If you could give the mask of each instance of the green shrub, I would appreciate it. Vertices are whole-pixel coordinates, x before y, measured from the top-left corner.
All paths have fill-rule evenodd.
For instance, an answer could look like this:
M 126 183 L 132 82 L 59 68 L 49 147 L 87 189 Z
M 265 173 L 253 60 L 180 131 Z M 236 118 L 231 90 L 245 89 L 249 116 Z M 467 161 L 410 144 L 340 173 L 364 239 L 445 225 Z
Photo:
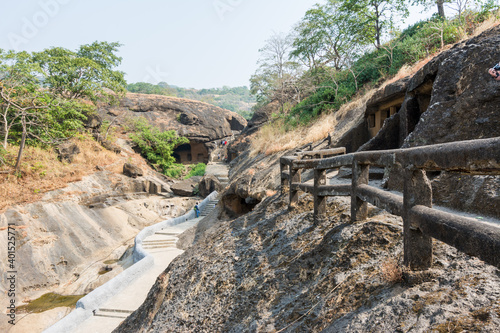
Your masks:
M 148 124 L 144 118 L 138 118 L 134 125 L 136 132 L 130 135 L 133 142 L 137 144 L 141 151 L 142 156 L 146 158 L 157 170 L 161 170 L 167 176 L 176 178 L 180 177 L 184 170 L 184 166 L 180 164 L 175 163 L 175 158 L 172 156 L 174 148 L 179 145 L 190 142 L 186 137 L 179 137 L 177 133 L 173 130 L 162 132 L 156 128 Z
M 188 175 L 185 176 L 184 179 L 188 179 L 194 176 L 202 176 L 205 174 L 206 168 L 206 164 L 202 163 L 199 163 L 194 166 L 192 166 L 188 174 Z

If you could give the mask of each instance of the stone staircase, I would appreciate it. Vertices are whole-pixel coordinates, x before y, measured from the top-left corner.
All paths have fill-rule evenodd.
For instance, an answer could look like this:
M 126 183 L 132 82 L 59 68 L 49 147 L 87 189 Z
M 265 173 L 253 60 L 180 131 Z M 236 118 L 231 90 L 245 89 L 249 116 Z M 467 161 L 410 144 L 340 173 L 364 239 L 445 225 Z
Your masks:
M 207 203 L 207 204 L 201 212 L 200 215 L 200 217 L 204 217 L 210 214 L 215 208 L 217 204 L 218 200 L 212 200 Z
M 144 249 L 150 251 L 150 253 L 158 253 L 171 250 L 176 248 L 177 236 L 184 231 L 182 230 L 176 231 L 174 226 L 168 230 L 155 232 L 155 234 L 145 239 L 142 244 Z M 122 309 L 104 308 L 99 308 L 92 314 L 96 317 L 102 317 L 120 319 L 125 319 L 134 311 Z M 191 224 L 194 226 L 200 220 L 214 210 L 217 204 L 218 200 L 210 200 L 201 212 L 200 217 L 186 222 Z
M 149 240 L 145 240 L 143 243 L 143 247 L 145 250 L 152 249 L 164 248 L 175 247 L 176 241 L 177 243 L 177 238 L 173 235 L 167 235 L 168 238 L 162 239 Z M 161 234 L 159 234 L 163 236 L 165 235 Z
M 157 231 L 154 235 L 143 241 L 143 248 L 146 250 L 156 250 L 161 249 L 176 248 L 177 236 L 181 232 L 178 233 L 170 231 Z M 200 213 L 200 218 L 204 217 L 211 213 L 215 208 L 217 204 L 218 200 L 211 200 L 206 204 L 204 208 Z M 197 221 L 198 220 L 193 220 L 193 226 Z

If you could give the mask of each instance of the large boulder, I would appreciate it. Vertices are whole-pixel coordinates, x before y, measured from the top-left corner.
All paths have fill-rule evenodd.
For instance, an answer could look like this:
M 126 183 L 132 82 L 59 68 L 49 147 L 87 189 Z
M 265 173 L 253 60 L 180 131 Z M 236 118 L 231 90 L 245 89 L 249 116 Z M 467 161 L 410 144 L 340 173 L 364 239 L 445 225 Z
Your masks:
M 214 191 L 218 191 L 218 192 L 222 190 L 222 186 L 219 180 L 216 176 L 212 175 L 205 175 L 201 180 L 199 184 L 199 193 L 202 197 L 206 197 L 211 193 Z
M 125 163 L 123 166 L 123 174 L 130 177 L 135 178 L 136 178 L 139 176 L 143 176 L 143 170 L 137 166 L 133 164 L 129 163 Z
M 238 131 L 243 129 L 247 124 L 246 120 L 237 113 L 227 110 L 203 102 L 167 96 L 129 93 L 120 101 L 119 106 L 115 106 L 103 105 L 100 111 L 115 115 L 141 116 L 145 118 L 151 123 L 163 130 L 176 130 L 180 135 L 188 138 L 192 141 L 202 143 L 206 143 L 228 137 L 232 135 L 232 131 Z M 120 119 L 127 119 L 126 116 Z
M 176 195 L 181 196 L 185 196 L 189 197 L 195 195 L 195 191 L 198 184 L 198 182 L 194 179 L 191 178 L 189 179 L 178 182 L 174 184 L 170 187 L 172 192 Z
M 478 36 L 456 45 L 452 48 L 433 59 L 414 75 L 408 84 L 407 99 L 414 96 L 418 98 L 421 90 L 426 84 L 432 82 L 432 87 L 429 105 L 422 114 L 414 130 L 405 140 L 403 147 L 411 147 L 455 141 L 494 137 L 499 136 L 500 120 L 500 113 L 497 108 L 500 103 L 500 82 L 494 80 L 487 72 L 488 68 L 494 66 L 500 58 L 500 25 L 485 32 Z M 416 103 L 422 104 L 417 98 Z
M 74 159 L 75 156 L 80 153 L 80 149 L 79 148 L 75 143 L 71 142 L 65 142 L 67 143 L 60 144 L 57 149 L 58 156 L 61 161 L 64 162 L 72 163 Z

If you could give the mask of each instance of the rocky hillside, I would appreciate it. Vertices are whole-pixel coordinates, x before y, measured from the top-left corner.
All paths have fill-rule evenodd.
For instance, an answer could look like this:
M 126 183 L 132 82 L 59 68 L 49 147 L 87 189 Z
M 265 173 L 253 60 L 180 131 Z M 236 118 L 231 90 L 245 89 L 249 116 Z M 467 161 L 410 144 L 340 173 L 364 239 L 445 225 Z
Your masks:
M 48 292 L 70 295 L 84 295 L 118 274 L 131 264 L 128 251 L 136 234 L 145 227 L 169 218 L 179 216 L 192 208 L 197 198 L 186 198 L 176 197 L 171 189 L 174 181 L 152 170 L 141 156 L 134 152 L 125 138 L 120 138 L 115 145 L 101 139 L 101 144 L 112 150 L 113 162 L 102 164 L 95 158 L 95 151 L 106 150 L 94 141 L 80 154 L 73 160 L 64 162 L 71 175 L 86 168 L 79 180 L 46 192 L 37 187 L 38 198 L 22 205 L 23 200 L 11 201 L 16 203 L 0 207 L 0 229 L 6 233 L 9 224 L 14 224 L 16 238 L 17 306 L 22 306 Z M 118 107 L 109 107 L 102 109 L 115 114 L 127 113 L 145 117 L 164 129 L 175 129 L 194 140 L 208 141 L 231 136 L 233 130 L 241 130 L 247 122 L 237 114 L 200 102 L 150 95 L 129 94 Z M 20 310 L 18 318 L 23 324 L 16 327 L 33 327 L 33 332 L 41 331 L 55 322 L 68 312 L 67 308 L 58 308 L 47 313 L 27 315 Z M 88 129 L 95 133 L 100 133 L 101 117 L 93 117 L 89 120 Z M 7 302 L 8 281 L 4 275 L 0 284 L 0 301 Z M 7 258 L 7 237 L 0 237 L 0 256 Z M 0 263 L 0 271 L 7 272 L 9 262 L 5 260 Z M 123 167 L 133 162 L 139 174 Z M 3 320 L 0 325 L 0 331 L 7 327 L 17 331 Z M 50 168 L 57 168 L 60 162 L 56 161 Z M 23 191 L 34 191 L 26 186 Z M 53 182 L 63 182 L 54 177 Z M 80 166 L 82 158 L 86 163 Z M 77 145 L 82 143 L 75 139 Z M 88 149 L 92 154 L 86 154 Z
M 279 175 L 278 158 L 284 154 L 292 154 L 294 150 L 271 155 L 249 153 L 251 137 L 241 137 L 231 148 L 240 154 L 231 164 L 231 185 L 223 195 L 218 216 L 213 216 L 201 226 L 195 242 L 184 254 L 177 258 L 157 280 L 144 304 L 117 328 L 114 332 L 197 332 L 201 331 L 246 332 L 496 332 L 500 323 L 500 270 L 461 253 L 438 241 L 434 241 L 434 256 L 432 269 L 422 273 L 407 272 L 402 266 L 402 224 L 399 218 L 372 207 L 367 220 L 355 223 L 350 222 L 349 202 L 341 198 L 330 198 L 328 204 L 328 219 L 313 224 L 311 196 L 302 193 L 299 208 L 287 210 L 288 197 L 277 194 Z M 500 27 L 458 44 L 431 61 L 414 75 L 401 82 L 383 88 L 364 105 L 337 115 L 337 122 L 331 133 L 331 146 L 346 146 L 350 152 L 359 149 L 383 149 L 498 136 L 499 113 L 498 108 L 500 83 L 491 79 L 486 70 L 500 59 Z M 500 177 L 467 176 L 462 189 L 456 181 L 463 175 L 433 174 L 433 186 L 444 194 L 435 198 L 438 203 L 463 209 L 486 208 L 491 216 L 500 217 Z M 394 99 L 400 100 L 399 111 L 386 119 L 377 135 L 369 141 L 368 120 L 370 108 L 378 108 Z M 401 183 L 397 176 L 384 181 L 389 188 L 397 188 Z M 311 142 L 313 148 L 327 147 L 327 141 Z M 258 127 L 260 120 L 251 123 L 253 127 Z M 306 172 L 302 179 L 311 178 Z M 475 195 L 482 192 L 482 200 Z M 248 134 L 256 135 L 253 128 Z
M 232 131 L 241 131 L 247 124 L 246 120 L 241 116 L 236 113 L 202 102 L 173 97 L 158 95 L 152 95 L 129 93 L 120 101 L 119 106 L 104 106 L 100 111 L 101 114 L 111 116 L 120 116 L 120 121 L 125 120 L 129 116 L 141 116 L 146 118 L 153 124 L 164 130 L 174 130 L 178 131 L 179 135 L 188 137 L 189 139 L 197 142 L 206 143 L 227 137 L 232 135 Z
M 163 274 L 159 276 L 145 303 L 114 332 L 280 332 L 404 332 L 428 332 L 434 329 L 445 332 L 447 327 L 470 331 L 495 332 L 500 322 L 500 280 L 498 270 L 436 241 L 434 268 L 422 275 L 403 280 L 399 266 L 402 250 L 402 220 L 377 209 L 371 209 L 369 220 L 354 224 L 350 223 L 348 202 L 344 199 L 331 200 L 328 205 L 330 218 L 318 224 L 312 223 L 312 197 L 301 198 L 302 205 L 290 213 L 287 208 L 287 198 L 276 195 L 265 200 L 253 211 L 237 219 L 219 223 L 208 231 L 196 244 L 175 260 Z

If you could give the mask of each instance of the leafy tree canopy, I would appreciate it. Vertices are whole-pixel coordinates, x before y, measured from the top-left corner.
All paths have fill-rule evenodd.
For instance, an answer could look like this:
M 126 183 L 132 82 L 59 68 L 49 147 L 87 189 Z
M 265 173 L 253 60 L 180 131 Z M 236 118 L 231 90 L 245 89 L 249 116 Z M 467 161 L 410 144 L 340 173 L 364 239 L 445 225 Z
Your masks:
M 92 101 L 103 100 L 114 100 L 117 95 L 120 96 L 125 92 L 125 86 L 124 73 L 115 69 L 121 62 L 122 58 L 117 56 L 116 53 L 121 45 L 119 43 L 97 42 L 91 44 L 83 45 L 76 51 L 72 51 L 59 47 L 50 48 L 33 54 L 33 61 L 39 65 L 42 70 L 43 78 L 43 85 L 48 88 L 51 92 L 61 97 L 69 99 L 87 98 Z
M 2 140 L 2 145 L 5 149 L 9 141 L 19 142 L 20 148 L 16 166 L 17 170 L 25 143 L 32 144 L 50 144 L 70 137 L 82 128 L 87 115 L 96 111 L 93 103 L 99 100 L 108 101 L 114 100 L 126 91 L 123 73 L 113 69 L 121 63 L 121 58 L 115 55 L 120 43 L 95 42 L 89 45 L 83 45 L 75 52 L 63 48 L 55 47 L 39 52 L 30 53 L 0 50 L 0 136 Z

